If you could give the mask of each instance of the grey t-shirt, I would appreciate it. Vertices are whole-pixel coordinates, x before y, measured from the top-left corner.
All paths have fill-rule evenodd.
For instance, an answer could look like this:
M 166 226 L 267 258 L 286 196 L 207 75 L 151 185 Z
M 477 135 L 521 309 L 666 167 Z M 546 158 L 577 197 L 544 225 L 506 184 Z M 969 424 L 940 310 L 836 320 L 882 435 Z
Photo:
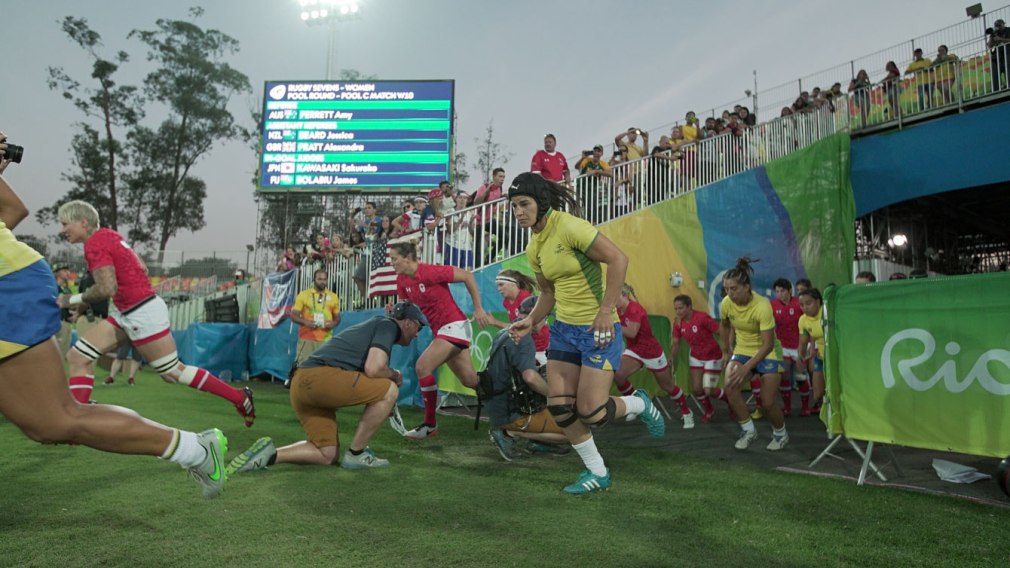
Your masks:
M 400 330 L 398 325 L 393 319 L 386 316 L 376 316 L 347 328 L 335 335 L 301 364 L 299 368 L 312 368 L 325 366 L 341 368 L 345 370 L 363 372 L 369 349 L 373 347 L 379 348 L 389 354 L 393 345 L 400 339 Z
M 486 369 L 492 379 L 494 391 L 502 393 L 492 397 L 484 403 L 487 409 L 489 419 L 492 425 L 499 427 L 515 420 L 521 415 L 512 407 L 510 395 L 513 371 L 520 374 L 526 370 L 536 370 L 535 355 L 535 346 L 531 335 L 526 334 L 517 345 L 511 338 L 507 329 L 499 331 L 492 344 L 491 350 L 492 354 Z

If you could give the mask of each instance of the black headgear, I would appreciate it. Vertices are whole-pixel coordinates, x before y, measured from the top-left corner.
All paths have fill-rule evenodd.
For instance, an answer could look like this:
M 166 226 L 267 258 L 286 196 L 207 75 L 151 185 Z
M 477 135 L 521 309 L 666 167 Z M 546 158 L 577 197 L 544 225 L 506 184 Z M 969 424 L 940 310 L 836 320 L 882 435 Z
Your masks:
M 525 172 L 515 177 L 510 186 L 508 192 L 508 197 L 510 201 L 514 196 L 524 195 L 534 198 L 538 206 L 537 216 L 535 222 L 539 222 L 551 207 L 551 197 L 550 182 L 537 173 Z
M 394 305 L 390 312 L 390 316 L 397 320 L 412 319 L 416 320 L 421 326 L 425 326 L 425 320 L 421 311 L 418 306 L 408 301 L 401 301 Z

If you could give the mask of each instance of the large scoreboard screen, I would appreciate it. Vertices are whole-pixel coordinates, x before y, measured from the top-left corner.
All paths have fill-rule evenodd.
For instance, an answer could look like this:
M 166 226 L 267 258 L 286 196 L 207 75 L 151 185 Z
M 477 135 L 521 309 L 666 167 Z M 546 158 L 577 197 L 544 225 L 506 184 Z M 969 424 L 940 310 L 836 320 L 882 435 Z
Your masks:
M 303 81 L 266 82 L 265 88 L 259 186 L 264 191 L 312 190 L 319 191 L 359 190 L 368 191 L 390 191 L 437 187 L 439 182 L 449 178 L 450 150 L 452 128 L 454 81 L 364 81 L 342 82 Z

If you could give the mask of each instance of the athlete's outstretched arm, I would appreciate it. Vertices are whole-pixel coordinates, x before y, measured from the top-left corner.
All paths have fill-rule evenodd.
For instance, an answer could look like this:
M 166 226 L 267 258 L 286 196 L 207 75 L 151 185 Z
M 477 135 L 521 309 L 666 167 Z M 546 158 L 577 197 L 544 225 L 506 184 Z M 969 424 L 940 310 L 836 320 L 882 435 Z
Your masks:
M 472 272 L 462 269 L 453 267 L 453 282 L 460 282 L 464 283 L 471 297 L 474 307 L 474 318 L 482 328 L 492 325 L 493 318 L 483 310 L 480 298 L 480 293 Z

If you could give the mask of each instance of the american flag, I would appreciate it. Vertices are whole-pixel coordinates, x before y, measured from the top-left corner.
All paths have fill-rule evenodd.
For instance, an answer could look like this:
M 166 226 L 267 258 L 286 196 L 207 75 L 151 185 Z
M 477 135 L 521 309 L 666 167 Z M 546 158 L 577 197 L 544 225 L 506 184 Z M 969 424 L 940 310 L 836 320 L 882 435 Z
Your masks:
M 417 235 L 407 235 L 393 239 L 382 239 L 373 242 L 372 247 L 369 275 L 368 297 L 372 298 L 381 296 L 396 295 L 396 275 L 390 263 L 389 250 L 390 245 L 411 240 Z

